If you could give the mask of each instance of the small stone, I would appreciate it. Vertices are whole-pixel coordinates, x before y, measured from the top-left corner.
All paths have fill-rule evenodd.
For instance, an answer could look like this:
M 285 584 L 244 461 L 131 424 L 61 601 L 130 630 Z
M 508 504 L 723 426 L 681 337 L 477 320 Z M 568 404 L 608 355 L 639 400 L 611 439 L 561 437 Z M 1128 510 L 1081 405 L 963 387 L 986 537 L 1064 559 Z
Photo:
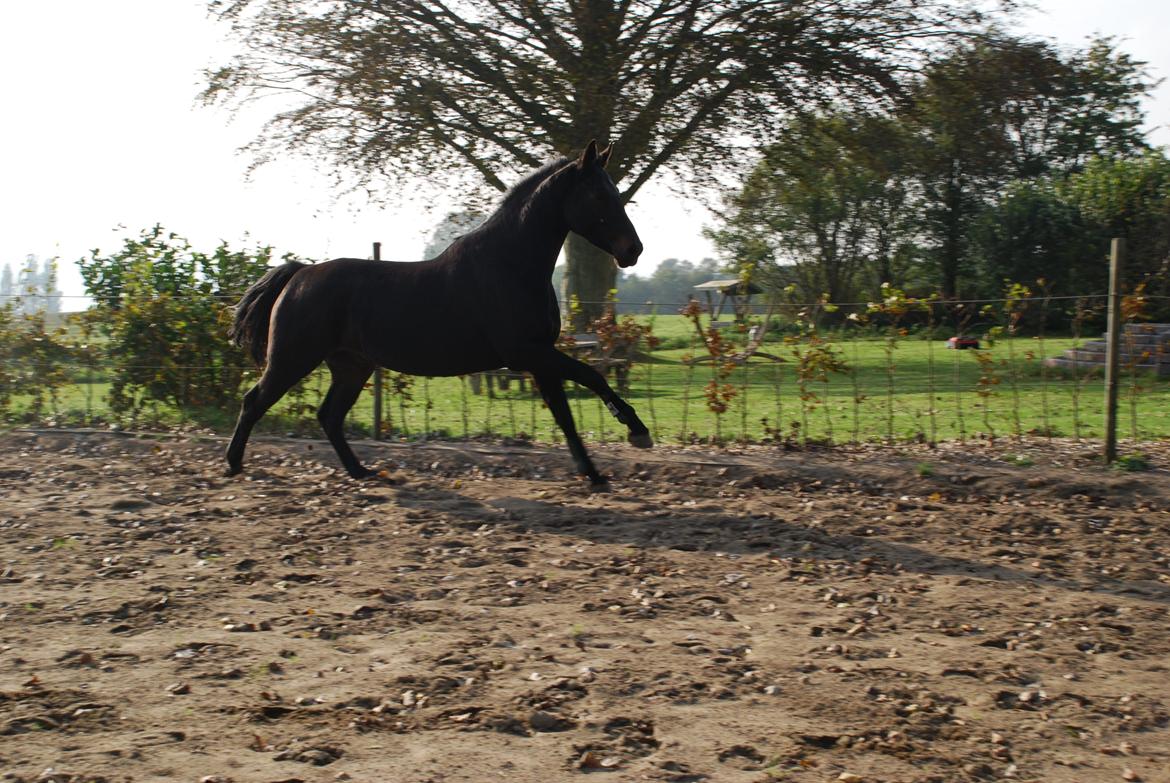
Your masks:
M 579 769 L 595 769 L 600 767 L 600 760 L 594 752 L 590 750 L 585 750 L 576 762 Z
M 562 717 L 543 710 L 539 710 L 532 713 L 529 719 L 529 724 L 535 731 L 542 732 L 549 732 L 562 731 L 572 726 L 572 722 Z
M 322 749 L 309 749 L 296 756 L 295 760 L 299 762 L 306 763 L 316 766 L 325 766 L 332 763 L 337 760 L 337 756 L 332 753 Z
M 188 695 L 191 691 L 189 684 L 184 682 L 180 682 L 167 686 L 166 691 L 172 695 Z
M 863 776 L 854 773 L 844 772 L 837 777 L 837 780 L 843 783 L 863 783 L 864 779 Z

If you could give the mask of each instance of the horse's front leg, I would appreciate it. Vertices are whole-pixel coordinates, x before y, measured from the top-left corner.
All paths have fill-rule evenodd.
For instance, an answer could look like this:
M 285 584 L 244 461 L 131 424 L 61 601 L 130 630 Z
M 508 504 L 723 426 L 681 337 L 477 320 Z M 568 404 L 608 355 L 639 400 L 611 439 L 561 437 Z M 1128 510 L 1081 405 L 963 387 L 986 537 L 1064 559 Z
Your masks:
M 592 367 L 553 348 L 549 347 L 532 360 L 534 376 L 538 371 L 554 374 L 562 378 L 576 382 L 598 395 L 614 417 L 628 428 L 628 443 L 640 448 L 650 448 L 653 442 L 648 429 L 631 406 L 614 391 L 602 374 Z

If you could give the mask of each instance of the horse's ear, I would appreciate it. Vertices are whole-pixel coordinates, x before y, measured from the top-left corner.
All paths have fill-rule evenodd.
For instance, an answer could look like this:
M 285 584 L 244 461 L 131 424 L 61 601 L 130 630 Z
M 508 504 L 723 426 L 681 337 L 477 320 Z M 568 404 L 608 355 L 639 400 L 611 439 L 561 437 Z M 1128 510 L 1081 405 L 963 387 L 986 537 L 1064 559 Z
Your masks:
M 606 167 L 610 159 L 613 149 L 613 145 L 611 144 L 599 152 L 598 159 L 602 168 Z
M 578 159 L 577 164 L 578 169 L 584 169 L 598 159 L 598 153 L 596 140 L 591 140 L 584 150 L 583 150 Z

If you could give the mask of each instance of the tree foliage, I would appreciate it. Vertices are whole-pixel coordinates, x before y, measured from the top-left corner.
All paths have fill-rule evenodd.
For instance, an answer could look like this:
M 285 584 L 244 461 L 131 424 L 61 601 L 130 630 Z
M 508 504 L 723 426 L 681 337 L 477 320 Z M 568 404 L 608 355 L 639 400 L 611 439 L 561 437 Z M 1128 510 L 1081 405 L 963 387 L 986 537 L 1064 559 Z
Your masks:
M 1002 38 L 961 44 L 947 50 L 906 87 L 905 99 L 894 111 L 875 116 L 845 109 L 791 120 L 764 150 L 758 165 L 728 201 L 726 221 L 713 235 L 725 255 L 740 264 L 772 266 L 786 282 L 796 283 L 809 302 L 824 291 L 840 302 L 889 282 L 899 288 L 940 291 L 944 295 L 998 296 L 1005 278 L 1033 281 L 1042 276 L 1060 293 L 1095 291 L 1104 273 L 1092 245 L 1103 241 L 1106 213 L 1119 220 L 1125 209 L 1089 198 L 1095 186 L 1124 199 L 1106 180 L 1130 178 L 1139 193 L 1158 191 L 1136 163 L 1147 146 L 1140 131 L 1140 102 L 1153 85 L 1140 64 L 1103 39 L 1080 51 L 1062 52 L 1045 43 Z M 1155 198 L 1136 210 L 1148 220 Z M 1147 222 L 1143 235 L 1161 235 Z M 1155 250 L 1142 263 L 1149 270 Z
M 1086 250 L 1101 245 L 1100 233 L 1075 205 L 1063 197 L 1053 182 L 1046 180 L 1019 180 L 1008 186 L 999 199 L 982 210 L 970 229 L 969 243 L 977 275 L 967 286 L 976 296 L 999 297 L 1004 280 L 1035 281 L 1042 278 L 1057 292 L 1072 294 L 1100 291 L 1106 276 L 1106 268 L 1101 262 L 1101 254 Z
M 737 257 L 739 271 L 778 289 L 794 284 L 803 301 L 815 301 L 824 293 L 834 302 L 849 301 L 856 293 L 866 266 L 872 262 L 870 290 L 876 294 L 895 269 L 904 265 L 908 252 L 905 240 L 911 197 L 903 162 L 908 143 L 902 128 L 888 119 L 873 115 L 836 113 L 797 116 L 783 128 L 728 205 L 733 217 L 725 226 L 708 233 L 717 244 Z
M 1148 316 L 1161 320 L 1170 320 L 1170 160 L 1165 151 L 1151 151 L 1139 157 L 1092 160 L 1083 170 L 1062 184 L 1061 193 L 1095 230 L 1098 247 L 1104 248 L 1108 238 L 1118 236 L 1127 237 L 1127 255 L 1124 271 L 1129 290 L 1145 283 L 1145 294 L 1156 298 Z M 1099 261 L 1097 267 L 1101 283 L 1105 281 L 1105 265 Z
M 1087 50 L 1063 54 L 1048 43 L 1007 38 L 958 47 L 933 64 L 912 87 L 910 102 L 899 114 L 915 139 L 914 163 L 924 202 L 922 227 L 930 261 L 944 297 L 959 295 L 960 278 L 972 276 L 969 235 L 982 210 L 1012 181 L 1070 174 L 1092 157 L 1128 154 L 1145 146 L 1140 130 L 1140 100 L 1153 85 L 1144 75 L 1144 65 L 1117 51 L 1109 39 L 1096 40 Z

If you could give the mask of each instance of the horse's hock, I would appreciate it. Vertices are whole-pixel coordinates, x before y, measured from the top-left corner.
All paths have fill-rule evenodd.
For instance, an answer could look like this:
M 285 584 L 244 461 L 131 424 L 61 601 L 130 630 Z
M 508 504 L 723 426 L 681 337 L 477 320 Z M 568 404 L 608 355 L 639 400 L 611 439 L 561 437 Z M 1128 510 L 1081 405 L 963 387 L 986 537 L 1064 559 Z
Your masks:
M 1123 367 L 1154 372 L 1159 377 L 1170 377 L 1170 324 L 1127 324 L 1121 336 L 1119 361 Z M 1108 336 L 1107 332 L 1101 339 L 1088 341 L 1079 346 L 1065 351 L 1063 355 L 1045 360 L 1046 366 L 1073 371 L 1082 371 L 1105 367 Z

